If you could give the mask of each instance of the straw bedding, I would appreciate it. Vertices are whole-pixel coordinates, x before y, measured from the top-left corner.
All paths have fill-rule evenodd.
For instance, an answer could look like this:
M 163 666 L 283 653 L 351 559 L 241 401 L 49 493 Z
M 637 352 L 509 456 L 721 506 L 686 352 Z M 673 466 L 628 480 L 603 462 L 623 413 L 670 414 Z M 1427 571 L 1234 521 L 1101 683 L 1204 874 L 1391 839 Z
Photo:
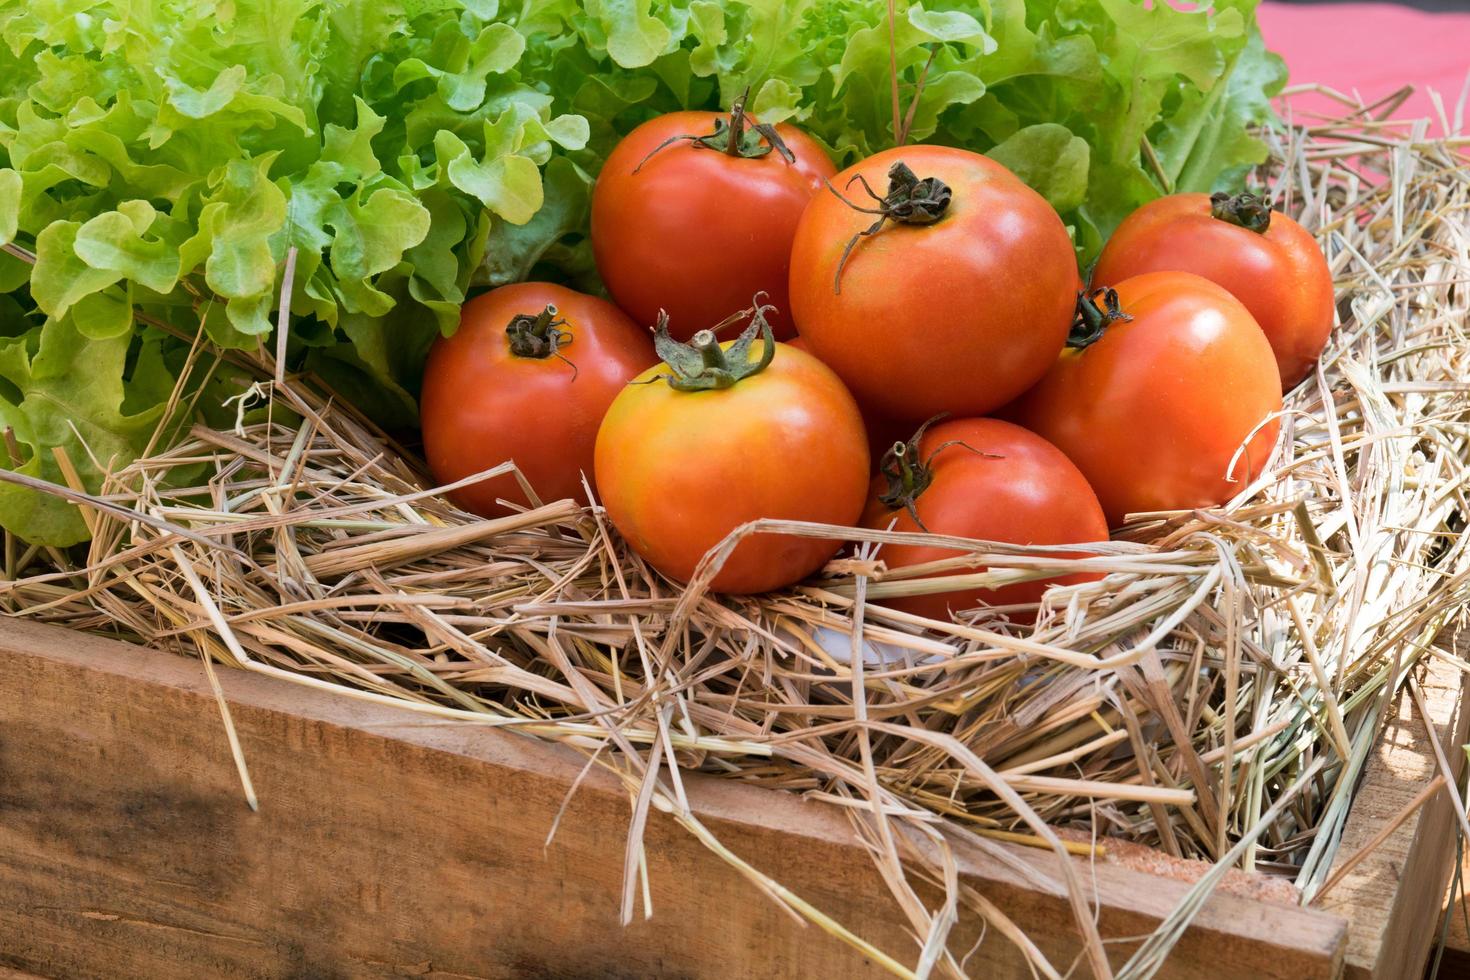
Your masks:
M 95 536 L 82 558 L 7 542 L 0 602 L 9 613 L 124 637 L 354 697 L 392 700 L 437 719 L 503 727 L 571 744 L 625 779 L 631 802 L 623 917 L 639 911 L 642 829 L 650 807 L 669 813 L 777 900 L 903 975 L 964 972 L 947 934 L 961 910 L 987 920 L 993 942 L 1018 942 L 1039 975 L 1060 976 L 1074 964 L 1049 962 L 996 907 L 957 880 L 947 849 L 960 839 L 1000 854 L 997 837 L 1086 854 L 1092 838 L 1121 838 L 1216 864 L 1177 912 L 1123 964 L 1107 962 L 1075 861 L 1059 863 L 1094 974 L 1150 975 L 1214 883 L 1231 866 L 1290 878 L 1307 902 L 1326 880 L 1351 795 L 1387 705 L 1425 657 L 1452 657 L 1433 645 L 1464 603 L 1470 562 L 1463 535 L 1470 411 L 1470 177 L 1458 156 L 1466 139 L 1431 141 L 1361 116 L 1283 133 L 1263 182 L 1323 243 L 1337 279 L 1341 322 L 1318 372 L 1288 397 L 1279 447 L 1264 476 L 1219 510 L 1142 516 L 1086 560 L 956 539 L 961 558 L 888 574 L 881 545 L 904 535 L 775 523 L 743 529 L 840 537 L 854 546 L 802 587 L 759 598 L 713 598 L 704 589 L 721 551 L 687 590 L 661 579 L 625 549 L 597 511 L 557 500 L 493 522 L 468 518 L 431 489 L 412 458 L 311 379 L 279 378 L 267 352 L 236 359 L 262 379 L 252 395 L 272 419 L 223 432 L 198 428 L 112 475 L 99 497 L 53 487 L 81 504 Z M 846 808 L 889 882 L 916 948 L 878 951 L 724 848 L 687 808 L 680 773 L 690 768 L 806 794 Z M 1031 625 L 1004 609 L 977 610 L 955 623 L 928 622 L 872 604 L 880 597 L 952 589 L 956 565 L 977 585 L 1086 569 L 1107 573 L 1101 581 L 1051 590 Z M 247 795 L 249 760 L 234 747 Z M 197 370 L 223 354 L 197 349 Z

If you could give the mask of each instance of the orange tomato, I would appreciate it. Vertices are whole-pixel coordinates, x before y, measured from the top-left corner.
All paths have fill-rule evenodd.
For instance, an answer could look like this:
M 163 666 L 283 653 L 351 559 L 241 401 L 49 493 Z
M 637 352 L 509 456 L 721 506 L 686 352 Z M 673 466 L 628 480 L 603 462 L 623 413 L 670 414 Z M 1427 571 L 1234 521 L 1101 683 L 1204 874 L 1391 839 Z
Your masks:
M 845 381 L 867 413 L 914 423 L 944 412 L 959 416 L 982 415 L 1014 398 L 1038 380 L 1055 359 L 1067 335 L 1079 282 L 1074 251 L 1063 223 L 1045 200 L 998 163 L 978 154 L 956 148 L 919 145 L 883 151 L 840 173 L 832 183 L 854 203 L 896 215 L 867 236 L 877 220 L 827 191 L 813 199 L 801 219 L 791 251 L 791 303 L 797 329 L 812 351 Z M 878 192 L 888 188 L 881 206 L 863 190 L 863 180 Z
M 648 335 L 609 302 L 549 283 L 521 283 L 494 289 L 464 304 L 458 332 L 435 341 L 427 360 L 421 400 L 421 424 L 427 462 L 435 481 L 447 485 L 512 459 L 544 502 L 570 497 L 583 501 L 582 473 L 591 475 L 596 432 L 609 404 L 633 377 L 657 361 Z M 488 517 L 508 512 L 496 499 L 529 504 L 512 474 L 476 483 L 451 493 L 451 499 L 466 510 Z
M 1327 341 L 1334 323 L 1334 291 L 1331 271 L 1314 237 L 1292 219 L 1248 195 L 1237 196 L 1184 193 L 1163 197 L 1137 209 L 1118 227 L 1102 252 L 1092 278 L 1103 287 L 1146 272 L 1179 271 L 1197 274 L 1227 289 L 1249 310 L 1272 346 L 1283 388 L 1290 388 L 1311 372 Z
M 1045 378 L 1013 407 L 1016 419 L 1064 451 L 1093 486 L 1111 525 L 1117 526 L 1128 513 L 1208 507 L 1228 500 L 1262 472 L 1275 445 L 1282 402 L 1279 379 L 1269 343 L 1244 306 L 1221 287 L 1191 273 L 1161 272 L 1136 276 L 1116 284 L 1116 304 L 1129 319 L 1113 319 L 1102 326 L 1101 338 L 1083 347 L 1064 351 Z M 1241 445 L 1246 446 L 1232 470 L 1232 461 Z
M 881 474 L 874 482 L 863 522 L 866 527 L 911 532 L 918 531 L 1020 545 L 1051 545 L 1107 541 L 1108 524 L 1096 496 L 1081 472 L 1057 447 L 1019 426 L 994 418 L 947 420 L 924 431 L 918 442 L 905 445 L 902 458 L 885 457 L 885 468 L 908 466 L 924 470 L 917 493 L 912 495 L 912 512 L 889 496 L 891 479 Z M 979 604 L 1006 605 L 1037 602 L 1050 585 L 1075 583 L 1100 577 L 1094 574 L 1077 574 L 989 589 L 972 588 L 941 593 L 881 600 L 882 604 L 940 621 Z M 890 570 L 956 557 L 961 551 L 925 545 L 884 544 L 878 554 Z M 950 573 L 961 574 L 985 570 L 978 567 Z
M 869 472 L 868 450 L 858 407 L 838 378 L 812 355 L 774 341 L 767 328 L 758 353 L 773 355 L 764 367 L 750 360 L 752 331 L 722 346 L 705 330 L 678 353 L 691 368 L 686 374 L 667 364 L 647 371 L 617 397 L 605 417 L 596 443 L 596 484 L 609 517 L 631 547 L 665 575 L 687 583 L 706 553 L 744 523 L 769 518 L 851 525 L 862 513 Z M 757 593 L 790 585 L 820 568 L 838 549 L 840 541 L 763 533 L 742 540 L 711 583 L 715 592 Z M 696 376 L 701 361 L 731 363 L 738 381 L 706 390 L 679 390 L 669 381 Z

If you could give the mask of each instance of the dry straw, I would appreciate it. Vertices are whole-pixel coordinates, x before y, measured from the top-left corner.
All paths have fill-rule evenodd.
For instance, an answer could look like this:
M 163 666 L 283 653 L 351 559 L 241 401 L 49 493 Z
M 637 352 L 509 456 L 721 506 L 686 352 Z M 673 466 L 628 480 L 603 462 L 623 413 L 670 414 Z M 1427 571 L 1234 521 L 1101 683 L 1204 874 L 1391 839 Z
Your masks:
M 83 563 L 7 539 L 0 601 L 15 615 L 116 634 L 348 696 L 398 703 L 438 719 L 510 728 L 572 745 L 623 779 L 635 809 L 627 840 L 624 919 L 648 907 L 642 832 L 650 809 L 670 814 L 773 899 L 901 975 L 962 974 L 965 951 L 950 948 L 950 929 L 962 915 L 979 916 L 1048 978 L 1074 967 L 1049 961 L 996 906 L 959 879 L 952 851 L 961 841 L 1007 861 L 998 839 L 1090 854 L 1056 828 L 1078 828 L 1217 864 L 1151 938 L 1110 960 L 1096 929 L 1085 863 L 1061 859 L 1055 871 L 1075 911 L 1083 958 L 1095 976 L 1150 976 L 1229 866 L 1291 877 L 1307 901 L 1327 883 L 1351 795 L 1389 704 L 1425 657 L 1441 655 L 1432 644 L 1465 600 L 1470 561 L 1464 538 L 1470 362 L 1465 333 L 1470 293 L 1470 177 L 1458 155 L 1465 139 L 1433 141 L 1364 113 L 1283 133 L 1268 175 L 1274 198 L 1318 234 L 1337 277 L 1341 322 L 1318 372 L 1287 399 L 1279 447 L 1265 475 L 1217 511 L 1146 515 L 1083 561 L 956 539 L 957 559 L 920 570 L 885 571 L 881 544 L 906 536 L 775 522 L 741 530 L 843 537 L 856 549 L 801 587 L 759 598 L 716 599 L 703 588 L 729 547 L 716 551 L 687 590 L 661 579 L 624 548 L 598 512 L 555 500 L 498 521 L 473 521 L 430 489 L 412 459 L 310 379 L 282 378 L 266 351 L 249 358 L 276 420 L 223 432 L 199 428 L 111 475 L 98 498 L 75 486 L 53 490 L 81 503 L 95 536 Z M 880 952 L 724 847 L 689 808 L 680 772 L 688 768 L 801 792 L 846 808 L 889 884 L 917 945 Z M 1087 569 L 1106 578 L 1050 591 L 1033 626 L 1012 625 L 1001 610 L 978 610 L 956 623 L 929 622 L 870 603 L 876 598 L 953 589 L 958 566 L 969 584 L 994 584 Z M 196 350 L 201 370 L 219 353 Z

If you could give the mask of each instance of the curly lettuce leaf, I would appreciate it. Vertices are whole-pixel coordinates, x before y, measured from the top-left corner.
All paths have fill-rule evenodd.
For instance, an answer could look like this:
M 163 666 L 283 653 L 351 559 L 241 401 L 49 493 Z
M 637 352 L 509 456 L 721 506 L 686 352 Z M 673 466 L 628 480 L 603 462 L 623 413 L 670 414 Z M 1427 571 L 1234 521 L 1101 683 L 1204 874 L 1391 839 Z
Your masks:
M 55 483 L 67 483 L 55 453 L 62 450 L 78 470 L 92 475 L 89 488 L 96 491 L 101 471 L 119 469 L 141 451 L 163 415 L 167 393 L 146 368 L 125 381 L 124 374 L 131 336 L 124 334 L 105 339 L 87 338 L 70 319 L 50 320 L 44 326 L 0 341 L 0 374 L 6 381 L 7 396 L 0 399 L 0 427 L 8 430 L 22 457 L 18 465 L 12 459 L 10 469 Z M 89 536 L 79 508 L 60 499 L 0 482 L 0 525 L 21 530 L 29 540 L 65 547 L 84 540 Z M 142 397 L 128 398 L 134 388 L 141 390 Z

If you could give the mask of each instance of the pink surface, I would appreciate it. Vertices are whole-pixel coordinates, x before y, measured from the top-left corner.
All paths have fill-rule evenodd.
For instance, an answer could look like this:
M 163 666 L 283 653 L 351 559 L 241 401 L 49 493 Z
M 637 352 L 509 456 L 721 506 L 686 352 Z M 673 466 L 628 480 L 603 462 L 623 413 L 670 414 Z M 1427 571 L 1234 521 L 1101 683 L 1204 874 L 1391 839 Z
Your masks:
M 1257 14 L 1267 46 L 1284 56 L 1290 73 L 1289 85 L 1318 82 L 1350 95 L 1355 92 L 1370 103 L 1409 83 L 1417 90 L 1394 117 L 1438 119 L 1427 91 L 1430 87 L 1439 90 L 1451 127 L 1470 66 L 1470 12 L 1432 13 L 1394 5 L 1372 3 L 1286 4 L 1263 0 Z M 1298 111 L 1322 110 L 1333 115 L 1341 115 L 1341 104 L 1313 93 L 1292 96 L 1291 107 Z M 1434 121 L 1429 133 L 1440 134 L 1443 128 Z M 1469 103 L 1464 111 L 1470 123 Z

